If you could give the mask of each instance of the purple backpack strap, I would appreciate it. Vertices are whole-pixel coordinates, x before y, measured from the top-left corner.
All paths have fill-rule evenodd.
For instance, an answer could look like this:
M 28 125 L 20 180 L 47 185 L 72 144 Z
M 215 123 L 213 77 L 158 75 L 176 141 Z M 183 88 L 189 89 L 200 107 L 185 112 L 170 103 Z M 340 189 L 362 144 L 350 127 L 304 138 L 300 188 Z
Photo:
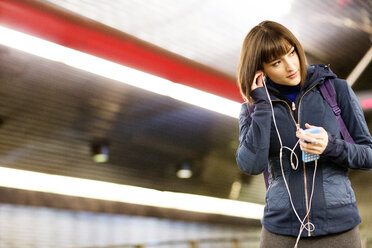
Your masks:
M 267 166 L 263 173 L 264 177 L 264 178 L 266 189 L 268 189 L 269 183 L 268 178 L 269 180 L 269 175 L 268 168 Z M 248 111 L 249 115 L 252 115 L 254 111 L 254 106 L 249 104 L 250 103 L 246 103 L 246 104 Z
M 327 79 L 324 83 L 319 85 L 319 89 L 324 99 L 325 99 L 332 109 L 337 119 L 340 130 L 341 133 L 345 141 L 346 141 L 353 144 L 355 143 L 351 136 L 350 135 L 344 122 L 341 116 L 341 110 L 338 105 L 337 102 L 337 96 L 334 88 L 330 79 Z
M 269 185 L 269 180 L 268 182 L 269 178 L 269 175 L 268 168 L 267 166 L 263 173 L 264 177 L 264 178 L 266 189 L 268 189 Z

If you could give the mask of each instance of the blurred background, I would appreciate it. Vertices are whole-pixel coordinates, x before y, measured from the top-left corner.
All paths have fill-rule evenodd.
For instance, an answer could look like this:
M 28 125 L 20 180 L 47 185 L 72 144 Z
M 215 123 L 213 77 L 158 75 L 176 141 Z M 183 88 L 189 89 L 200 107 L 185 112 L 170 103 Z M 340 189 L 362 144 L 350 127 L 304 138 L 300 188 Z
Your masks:
M 238 144 L 238 122 L 236 116 L 242 102 L 236 82 L 236 73 L 241 45 L 248 31 L 263 20 L 277 21 L 289 28 L 303 44 L 309 64 L 323 63 L 330 64 L 331 69 L 341 78 L 347 79 L 357 95 L 370 128 L 372 127 L 372 1 L 354 0 L 265 0 L 259 1 L 187 0 L 0 0 L 0 247 L 192 247 L 259 247 L 260 221 L 265 193 L 263 177 L 242 174 L 235 163 L 235 154 Z M 362 217 L 360 228 L 364 247 L 372 247 L 372 217 L 371 210 L 372 171 L 350 171 L 350 176 Z M 193 101 L 201 91 L 223 98 L 222 105 L 217 105 L 220 99 L 204 96 L 200 106 Z M 176 93 L 169 93 L 174 85 L 188 87 L 175 89 Z M 39 38 L 50 43 L 40 43 L 29 38 Z M 220 112 L 227 104 L 232 104 L 227 112 Z M 59 48 L 59 54 L 53 57 Z

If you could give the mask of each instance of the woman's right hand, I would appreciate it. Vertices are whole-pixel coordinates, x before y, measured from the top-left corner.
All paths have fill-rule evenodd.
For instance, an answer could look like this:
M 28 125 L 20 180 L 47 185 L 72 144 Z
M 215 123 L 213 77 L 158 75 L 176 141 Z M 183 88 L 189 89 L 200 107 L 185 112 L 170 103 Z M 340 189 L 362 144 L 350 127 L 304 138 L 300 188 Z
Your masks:
M 263 87 L 263 72 L 261 71 L 257 71 L 254 77 L 251 87 L 251 91 L 252 91 L 259 87 Z

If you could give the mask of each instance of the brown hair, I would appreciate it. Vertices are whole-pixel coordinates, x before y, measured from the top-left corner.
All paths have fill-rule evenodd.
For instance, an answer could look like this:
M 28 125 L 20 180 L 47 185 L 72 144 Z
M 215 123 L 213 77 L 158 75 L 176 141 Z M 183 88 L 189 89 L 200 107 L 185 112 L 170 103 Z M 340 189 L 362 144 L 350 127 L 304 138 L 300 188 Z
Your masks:
M 247 35 L 244 40 L 241 51 L 239 64 L 238 65 L 238 83 L 242 96 L 252 104 L 252 100 L 250 96 L 252 83 L 255 75 L 258 70 L 263 70 L 263 63 L 268 63 L 282 56 L 288 52 L 292 45 L 299 56 L 300 66 L 301 84 L 303 84 L 306 78 L 307 71 L 305 54 L 301 45 L 297 39 L 287 28 L 280 24 L 272 21 L 263 21 L 252 29 Z

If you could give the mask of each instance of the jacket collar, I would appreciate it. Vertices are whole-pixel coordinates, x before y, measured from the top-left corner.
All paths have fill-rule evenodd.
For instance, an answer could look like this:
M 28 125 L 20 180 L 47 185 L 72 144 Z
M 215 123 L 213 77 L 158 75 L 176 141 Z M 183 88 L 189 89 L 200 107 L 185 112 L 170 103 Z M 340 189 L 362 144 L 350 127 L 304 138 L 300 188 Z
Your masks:
M 307 66 L 307 76 L 303 86 L 300 91 L 300 93 L 305 91 L 313 86 L 318 83 L 323 83 L 325 79 L 330 79 L 337 78 L 336 74 L 332 72 L 332 71 L 329 66 L 330 65 L 319 64 L 315 64 L 317 65 L 311 65 Z M 283 95 L 269 82 L 272 82 L 270 78 L 267 78 L 268 82 L 267 87 L 272 96 L 273 101 L 274 100 L 278 100 L 279 99 L 283 100 Z

